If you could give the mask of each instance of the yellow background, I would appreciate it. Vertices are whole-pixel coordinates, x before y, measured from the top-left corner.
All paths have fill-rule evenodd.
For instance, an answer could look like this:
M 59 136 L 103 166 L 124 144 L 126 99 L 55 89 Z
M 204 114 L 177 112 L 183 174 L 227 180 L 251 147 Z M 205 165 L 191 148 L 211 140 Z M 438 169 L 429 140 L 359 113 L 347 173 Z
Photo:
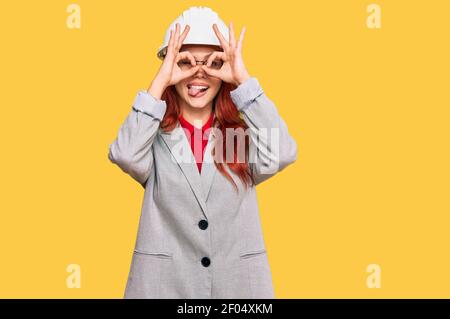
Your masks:
M 66 8 L 72 1 L 11 1 L 3 3 L 0 13 L 1 51 L 1 151 L 0 298 L 122 298 L 135 241 L 144 189 L 107 159 L 108 148 L 129 111 L 137 90 L 147 88 L 159 68 L 156 52 L 170 23 L 190 5 L 209 5 L 227 23 L 233 21 L 238 33 L 245 24 L 244 60 L 250 73 L 258 78 L 267 95 L 274 101 L 299 146 L 298 161 L 270 180 L 258 186 L 260 209 L 277 298 L 338 298 L 450 297 L 449 218 L 449 114 L 449 1 L 143 1 L 73 1 L 81 7 L 81 29 L 68 29 Z M 367 7 L 371 3 L 380 4 L 382 12 L 381 29 L 370 29 L 366 27 Z M 81 289 L 66 288 L 66 266 L 72 263 L 81 265 Z M 366 266 L 373 263 L 381 266 L 381 288 L 368 289 Z

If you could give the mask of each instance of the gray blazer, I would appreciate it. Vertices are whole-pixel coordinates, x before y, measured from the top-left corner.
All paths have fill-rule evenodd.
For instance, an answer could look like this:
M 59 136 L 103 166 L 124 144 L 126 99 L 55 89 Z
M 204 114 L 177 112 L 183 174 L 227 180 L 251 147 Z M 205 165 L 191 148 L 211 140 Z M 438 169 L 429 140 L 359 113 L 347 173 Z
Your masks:
M 116 139 L 110 144 L 108 158 L 143 186 L 145 190 L 136 241 L 125 291 L 124 298 L 275 298 L 270 267 L 260 221 L 255 185 L 246 190 L 239 178 L 225 165 L 227 171 L 238 185 L 239 191 L 217 170 L 212 159 L 211 151 L 215 134 L 210 134 L 200 175 L 194 159 L 188 139 L 178 121 L 175 129 L 167 133 L 160 130 L 160 123 L 166 111 L 166 102 L 155 98 L 144 91 L 139 91 L 128 115 L 118 132 Z M 297 159 L 297 144 L 289 133 L 285 123 L 278 113 L 274 104 L 265 94 L 256 78 L 252 77 L 231 91 L 231 97 L 250 129 L 250 142 L 255 150 L 255 160 L 249 164 L 256 177 L 256 185 L 268 179 Z M 275 129 L 280 143 L 274 147 L 269 142 L 271 134 L 262 134 L 261 128 Z M 180 149 L 189 150 L 181 159 Z

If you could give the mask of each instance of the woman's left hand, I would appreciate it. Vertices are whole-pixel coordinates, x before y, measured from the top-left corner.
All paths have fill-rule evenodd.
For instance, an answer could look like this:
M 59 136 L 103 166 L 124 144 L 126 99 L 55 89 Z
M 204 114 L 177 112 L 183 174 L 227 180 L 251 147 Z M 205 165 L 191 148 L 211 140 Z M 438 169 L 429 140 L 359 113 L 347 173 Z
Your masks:
M 229 42 L 227 42 L 219 30 L 216 24 L 213 24 L 213 29 L 221 44 L 224 51 L 215 51 L 208 59 L 204 69 L 207 74 L 220 79 L 225 82 L 233 84 L 237 86 L 246 81 L 250 76 L 245 67 L 242 56 L 242 44 L 245 31 L 245 26 L 242 31 L 238 43 L 236 44 L 232 21 L 230 22 L 229 33 Z M 221 69 L 217 70 L 210 68 L 211 64 L 216 58 L 220 58 L 223 62 Z

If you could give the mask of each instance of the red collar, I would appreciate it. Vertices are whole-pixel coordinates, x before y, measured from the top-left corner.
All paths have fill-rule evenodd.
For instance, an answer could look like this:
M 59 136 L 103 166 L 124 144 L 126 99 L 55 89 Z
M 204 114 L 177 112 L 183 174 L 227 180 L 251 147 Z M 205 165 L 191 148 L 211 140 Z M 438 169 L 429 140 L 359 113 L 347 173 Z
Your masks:
M 196 127 L 190 123 L 180 114 L 179 119 L 180 124 L 183 128 L 188 129 L 189 133 L 192 135 L 194 134 L 194 130 L 198 130 L 200 129 Z M 211 112 L 211 114 L 209 118 L 206 123 L 202 126 L 201 131 L 202 129 L 202 133 L 204 133 L 204 131 L 211 127 L 214 117 L 214 112 Z

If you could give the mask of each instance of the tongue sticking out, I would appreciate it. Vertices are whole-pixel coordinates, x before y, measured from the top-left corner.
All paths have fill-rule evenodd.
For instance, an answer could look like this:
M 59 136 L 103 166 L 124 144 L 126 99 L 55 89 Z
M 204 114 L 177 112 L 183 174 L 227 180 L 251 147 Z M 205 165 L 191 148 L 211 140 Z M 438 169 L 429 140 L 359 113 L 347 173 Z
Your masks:
M 188 88 L 188 93 L 189 95 L 194 97 L 207 90 L 205 89 L 197 89 L 190 87 L 192 88 Z

